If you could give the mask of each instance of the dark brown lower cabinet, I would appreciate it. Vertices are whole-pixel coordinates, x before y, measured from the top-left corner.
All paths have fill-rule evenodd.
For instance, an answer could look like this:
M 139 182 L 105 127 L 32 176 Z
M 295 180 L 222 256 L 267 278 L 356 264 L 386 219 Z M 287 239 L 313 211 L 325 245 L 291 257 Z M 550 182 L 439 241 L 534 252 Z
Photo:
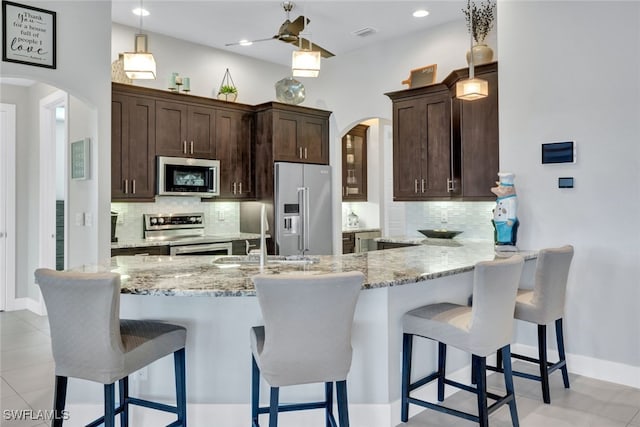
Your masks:
M 342 233 L 342 240 L 343 254 L 355 253 L 355 233 L 353 232 L 344 232 L 346 233 Z
M 132 247 L 128 248 L 111 248 L 111 256 L 140 255 L 170 255 L 170 250 L 169 245 L 163 245 L 159 246 Z
M 401 243 L 385 242 L 378 242 L 377 245 L 378 250 L 383 250 L 387 249 L 400 248 L 406 247 L 417 246 L 417 245 Z

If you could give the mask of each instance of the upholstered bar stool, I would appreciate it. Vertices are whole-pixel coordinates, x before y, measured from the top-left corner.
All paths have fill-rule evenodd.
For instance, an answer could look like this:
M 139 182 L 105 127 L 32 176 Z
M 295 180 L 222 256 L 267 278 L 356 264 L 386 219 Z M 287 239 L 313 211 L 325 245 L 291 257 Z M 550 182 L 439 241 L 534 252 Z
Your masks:
M 538 359 L 513 353 L 511 357 L 538 364 L 540 375 L 534 375 L 523 372 L 513 371 L 513 375 L 540 381 L 544 403 L 550 403 L 549 374 L 559 369 L 561 369 L 565 389 L 570 387 L 565 354 L 562 321 L 564 310 L 567 279 L 574 252 L 573 246 L 568 245 L 558 248 L 551 248 L 540 250 L 538 255 L 533 289 L 519 289 L 516 301 L 514 318 L 538 325 Z M 559 361 L 555 363 L 549 363 L 547 355 L 546 326 L 555 321 L 555 328 Z M 498 353 L 497 366 L 501 368 L 502 358 Z
M 105 427 L 115 427 L 115 416 L 120 413 L 120 426 L 128 427 L 128 404 L 137 405 L 159 410 L 175 413 L 178 419 L 169 425 L 186 427 L 185 351 L 186 329 L 181 326 L 155 321 L 119 319 L 120 287 L 120 275 L 112 273 L 85 273 L 59 272 L 48 269 L 38 269 L 35 273 L 36 281 L 40 287 L 48 313 L 56 377 L 54 403 L 55 418 L 51 426 L 62 427 L 68 377 L 84 379 L 104 384 L 104 415 L 86 426 L 93 427 L 104 423 Z M 128 375 L 173 352 L 174 356 L 177 406 L 173 406 L 132 397 L 128 394 Z M 115 404 L 115 381 L 119 381 L 119 405 Z
M 480 262 L 475 265 L 473 288 L 473 307 L 448 303 L 439 303 L 420 307 L 407 312 L 403 317 L 403 352 L 402 373 L 401 418 L 403 422 L 408 421 L 409 404 L 413 404 L 477 422 L 483 427 L 487 427 L 489 414 L 505 404 L 509 405 L 513 427 L 519 426 L 510 361 L 510 347 L 513 331 L 513 314 L 517 289 L 524 261 L 521 256 L 516 255 L 504 260 Z M 478 415 L 465 412 L 415 398 L 410 395 L 411 391 L 437 379 L 437 396 L 439 403 L 444 400 L 445 385 L 449 385 L 477 394 Z M 411 383 L 412 347 L 414 335 L 438 341 L 438 366 L 437 371 Z M 468 386 L 446 378 L 446 351 L 448 344 L 472 354 L 472 363 L 475 376 L 476 387 Z M 506 396 L 500 396 L 487 392 L 486 383 L 486 356 L 500 349 L 504 357 L 504 376 L 506 388 Z M 487 397 L 497 401 L 488 407 Z
M 336 383 L 339 427 L 349 427 L 346 380 L 352 361 L 351 333 L 356 303 L 365 277 L 359 272 L 319 275 L 257 275 L 253 279 L 265 326 L 252 327 L 250 331 L 252 355 L 252 427 L 259 427 L 259 415 L 269 413 L 269 427 L 277 427 L 278 412 L 313 409 L 325 409 L 327 426 L 337 427 L 333 412 L 333 383 Z M 325 383 L 325 400 L 320 402 L 279 404 L 279 387 L 310 383 Z M 270 403 L 268 407 L 259 407 L 260 373 L 270 386 Z

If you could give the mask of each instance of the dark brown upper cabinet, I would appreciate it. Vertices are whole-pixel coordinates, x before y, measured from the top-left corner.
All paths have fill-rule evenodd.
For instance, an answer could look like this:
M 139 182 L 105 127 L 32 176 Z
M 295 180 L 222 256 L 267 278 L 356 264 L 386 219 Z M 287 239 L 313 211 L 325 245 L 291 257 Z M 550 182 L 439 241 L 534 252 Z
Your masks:
M 367 201 L 367 131 L 370 126 L 359 124 L 352 128 L 342 139 L 342 197 L 343 201 Z

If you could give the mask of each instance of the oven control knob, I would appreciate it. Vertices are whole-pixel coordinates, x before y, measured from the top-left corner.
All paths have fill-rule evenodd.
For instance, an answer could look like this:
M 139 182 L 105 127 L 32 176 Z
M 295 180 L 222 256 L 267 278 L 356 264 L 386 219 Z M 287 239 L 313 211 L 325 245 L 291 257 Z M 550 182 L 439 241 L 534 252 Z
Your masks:
M 157 219 L 155 218 L 151 218 L 150 222 L 153 226 L 154 225 L 157 223 Z
M 160 224 L 164 224 L 165 220 L 165 219 L 161 217 L 159 218 L 158 219 L 158 223 Z
M 196 220 L 197 223 L 202 223 L 202 219 L 201 217 L 197 217 Z
M 197 221 L 196 222 L 196 217 L 193 216 L 189 218 L 189 221 L 192 223 L 196 223 Z

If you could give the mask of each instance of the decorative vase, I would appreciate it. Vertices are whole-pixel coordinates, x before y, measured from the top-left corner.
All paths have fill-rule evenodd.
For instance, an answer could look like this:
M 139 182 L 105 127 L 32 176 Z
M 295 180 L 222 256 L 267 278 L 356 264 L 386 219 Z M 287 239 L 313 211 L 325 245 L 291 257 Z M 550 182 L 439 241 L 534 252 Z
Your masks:
M 473 51 L 474 65 L 479 65 L 488 63 L 492 62 L 493 58 L 493 51 L 490 47 L 483 43 L 478 43 L 473 46 Z M 466 58 L 468 65 L 470 61 L 470 52 L 468 51 L 466 55 Z
M 218 93 L 217 95 L 217 99 L 220 100 L 231 102 L 235 102 L 235 101 L 237 98 L 237 93 Z

